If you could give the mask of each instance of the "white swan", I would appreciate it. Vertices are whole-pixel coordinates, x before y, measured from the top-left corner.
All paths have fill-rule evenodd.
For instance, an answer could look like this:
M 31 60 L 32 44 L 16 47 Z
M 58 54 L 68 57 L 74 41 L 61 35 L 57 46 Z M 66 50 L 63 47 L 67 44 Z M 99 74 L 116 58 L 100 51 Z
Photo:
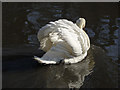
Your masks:
M 76 22 L 76 24 L 75 24 L 72 22 L 65 19 L 61 19 L 57 21 L 53 22 L 51 22 L 40 29 L 37 35 L 38 39 L 40 43 L 40 49 L 41 49 L 46 52 L 43 56 L 43 57 L 40 58 L 36 56 L 34 56 L 34 59 L 38 61 L 40 63 L 50 64 L 54 64 L 59 63 L 62 59 L 65 64 L 72 63 L 76 63 L 82 60 L 87 56 L 87 52 L 90 47 L 90 41 L 88 36 L 83 29 L 85 26 L 85 19 L 83 18 L 79 18 Z

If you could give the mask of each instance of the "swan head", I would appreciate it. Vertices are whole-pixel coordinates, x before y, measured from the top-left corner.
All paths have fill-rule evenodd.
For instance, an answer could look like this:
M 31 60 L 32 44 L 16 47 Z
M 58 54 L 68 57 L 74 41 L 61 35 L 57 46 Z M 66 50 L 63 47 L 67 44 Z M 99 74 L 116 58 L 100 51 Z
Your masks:
M 84 18 L 78 18 L 80 19 L 76 20 L 76 24 L 79 28 L 83 29 L 85 26 L 86 21 L 85 20 Z

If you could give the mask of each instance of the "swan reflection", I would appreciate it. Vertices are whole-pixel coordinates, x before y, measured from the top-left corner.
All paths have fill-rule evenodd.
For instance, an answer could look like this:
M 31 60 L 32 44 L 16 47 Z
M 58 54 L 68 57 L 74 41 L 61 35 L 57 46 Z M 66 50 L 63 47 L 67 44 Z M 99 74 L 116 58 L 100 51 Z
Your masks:
M 91 49 L 88 52 L 88 56 L 82 61 L 78 63 L 69 65 L 62 65 L 64 64 L 56 65 L 47 65 L 43 68 L 46 68 L 43 75 L 45 75 L 44 78 L 41 79 L 44 79 L 46 83 L 44 87 L 47 88 L 80 88 L 83 84 L 85 77 L 86 76 L 90 74 L 91 73 L 94 66 L 94 62 Z M 40 74 L 41 72 L 37 75 L 39 79 L 40 75 Z M 41 81 L 41 80 L 39 82 L 43 83 Z M 38 71 L 39 73 L 39 68 Z
M 42 65 L 37 62 L 36 60 L 36 62 L 32 59 L 31 61 L 31 57 L 25 57 L 19 58 L 17 57 L 12 61 L 7 61 L 2 64 L 7 67 L 3 67 L 3 87 L 20 88 L 61 88 L 88 88 L 109 87 L 115 87 L 116 84 L 117 86 L 117 80 L 116 75 L 118 75 L 117 72 L 118 68 L 117 70 L 116 64 L 115 66 L 106 55 L 105 51 L 101 48 L 94 45 L 91 45 L 91 48 L 89 49 L 87 57 L 85 59 L 78 63 L 69 65 L 63 64 L 62 63 L 58 65 Z M 9 57 L 8 57 L 8 60 L 12 59 Z M 113 77 L 114 76 L 116 77 Z

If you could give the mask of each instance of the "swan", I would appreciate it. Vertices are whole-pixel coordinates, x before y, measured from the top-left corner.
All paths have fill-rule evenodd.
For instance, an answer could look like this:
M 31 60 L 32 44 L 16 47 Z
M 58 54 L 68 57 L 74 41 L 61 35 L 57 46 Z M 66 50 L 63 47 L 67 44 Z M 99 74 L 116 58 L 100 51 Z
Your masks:
M 34 59 L 38 61 L 39 63 L 52 64 L 56 64 L 61 62 L 61 61 L 67 64 L 77 63 L 83 60 L 87 55 L 87 51 L 89 50 L 90 46 L 90 40 L 88 36 L 84 30 L 82 29 L 86 26 L 85 25 L 86 22 L 84 18 L 78 18 L 80 19 L 76 20 L 76 23 L 73 23 L 73 22 L 66 19 L 60 19 L 56 21 L 52 22 L 52 21 L 48 24 L 44 26 L 38 31 L 37 36 L 38 39 L 40 43 L 40 49 L 41 49 L 46 52 L 41 58 L 36 56 L 34 56 Z

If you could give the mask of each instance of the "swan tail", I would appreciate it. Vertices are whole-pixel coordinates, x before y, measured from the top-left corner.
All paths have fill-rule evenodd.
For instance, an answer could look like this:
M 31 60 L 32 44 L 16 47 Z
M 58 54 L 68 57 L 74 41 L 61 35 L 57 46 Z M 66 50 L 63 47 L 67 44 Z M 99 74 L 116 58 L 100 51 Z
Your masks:
M 34 59 L 38 61 L 39 63 L 52 64 L 56 64 L 56 62 L 54 61 L 43 60 L 43 59 L 36 56 L 34 56 Z

